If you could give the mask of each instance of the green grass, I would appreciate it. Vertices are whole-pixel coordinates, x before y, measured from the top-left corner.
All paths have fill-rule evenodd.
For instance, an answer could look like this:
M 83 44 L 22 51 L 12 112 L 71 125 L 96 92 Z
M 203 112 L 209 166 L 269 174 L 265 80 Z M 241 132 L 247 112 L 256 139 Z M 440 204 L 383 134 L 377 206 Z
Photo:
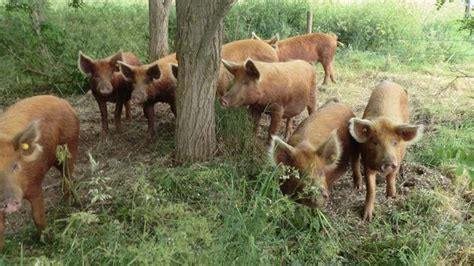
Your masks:
M 98 139 L 90 127 L 99 117 L 90 117 L 97 106 L 91 104 L 78 107 L 84 127 L 82 143 L 93 158 L 79 166 L 82 179 L 76 185 L 85 206 L 81 209 L 69 207 L 53 197 L 47 214 L 49 239 L 46 243 L 30 240 L 35 230 L 28 213 L 11 215 L 8 221 L 25 220 L 6 235 L 6 248 L 0 256 L 0 264 L 154 264 L 293 264 L 361 264 L 394 265 L 473 264 L 473 249 L 472 192 L 474 128 L 469 98 L 470 81 L 462 80 L 448 88 L 444 88 L 454 77 L 449 68 L 456 65 L 469 73 L 472 69 L 473 40 L 465 31 L 458 31 L 457 13 L 449 10 L 449 4 L 435 16 L 394 1 L 387 1 L 382 8 L 374 8 L 374 2 L 357 4 L 350 7 L 340 4 L 320 3 L 314 6 L 314 31 L 334 31 L 347 46 L 338 50 L 335 67 L 338 82 L 321 93 L 321 102 L 334 95 L 361 113 L 373 85 L 383 79 L 393 79 L 408 88 L 413 121 L 427 125 L 426 136 L 409 151 L 406 158 L 408 170 L 398 183 L 398 198 L 385 200 L 383 184 L 378 185 L 374 222 L 368 223 L 360 221 L 365 194 L 353 192 L 349 175 L 338 181 L 332 193 L 332 202 L 324 210 L 310 210 L 295 203 L 281 194 L 277 182 L 282 173 L 269 164 L 264 141 L 253 137 L 253 125 L 245 109 L 222 109 L 216 104 L 218 147 L 216 159 L 209 163 L 177 166 L 172 161 L 175 144 L 173 123 L 160 123 L 157 130 L 160 137 L 154 145 L 141 145 L 146 128 L 137 121 L 120 134 L 115 133 L 107 140 Z M 82 93 L 84 80 L 76 68 L 76 57 L 79 49 L 95 57 L 105 56 L 120 49 L 133 51 L 145 60 L 148 38 L 146 1 L 85 1 L 85 6 L 78 10 L 67 7 L 64 1 L 52 1 L 44 31 L 51 57 L 41 57 L 26 14 L 19 11 L 9 12 L 0 7 L 0 71 L 0 108 L 20 97 L 47 92 L 63 95 Z M 308 1 L 251 0 L 235 6 L 226 17 L 226 41 L 247 37 L 254 31 L 266 38 L 278 32 L 283 37 L 304 33 Z M 170 36 L 176 31 L 175 14 L 171 11 Z M 428 168 L 421 174 L 410 167 L 414 163 Z M 401 185 L 407 179 L 415 179 L 413 187 Z M 56 188 L 48 188 L 48 195 L 54 194 Z M 323 70 L 317 64 L 318 78 Z M 122 145 L 117 150 L 112 147 L 118 143 Z
M 473 121 L 465 121 L 467 122 L 462 122 L 458 125 L 436 126 L 433 131 L 426 135 L 421 144 L 422 148 L 417 150 L 415 154 L 416 159 L 420 161 L 424 164 L 433 167 L 437 167 L 454 173 L 455 175 L 460 176 L 466 174 L 471 178 L 471 188 L 474 180 L 474 125 Z

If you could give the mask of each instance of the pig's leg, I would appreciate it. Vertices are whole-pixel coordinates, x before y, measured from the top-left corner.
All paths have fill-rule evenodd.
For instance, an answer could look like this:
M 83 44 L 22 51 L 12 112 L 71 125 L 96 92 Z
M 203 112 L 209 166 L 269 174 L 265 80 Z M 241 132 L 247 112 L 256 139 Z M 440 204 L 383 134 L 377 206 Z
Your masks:
M 131 111 L 131 105 L 130 101 L 127 101 L 125 104 L 125 108 L 126 112 L 125 114 L 126 116 L 126 120 L 131 120 L 132 116 Z
M 262 113 L 256 110 L 252 110 L 252 108 L 250 111 L 252 118 L 254 122 L 254 134 L 256 134 L 258 133 L 259 125 Z
M 1 251 L 4 247 L 4 240 L 5 222 L 5 216 L 4 212 L 0 212 L 0 249 Z
M 79 199 L 75 193 L 73 189 L 73 182 L 72 178 L 75 167 L 75 164 L 78 150 L 76 141 L 70 141 L 67 145 L 70 155 L 69 159 L 68 160 L 68 166 L 65 173 L 63 173 L 63 178 L 64 182 L 63 187 L 63 192 L 65 196 L 66 199 L 70 199 L 69 198 L 71 194 L 73 197 L 73 204 L 78 205 L 80 206 L 80 202 Z
M 42 232 L 46 227 L 47 225 L 45 215 L 44 201 L 43 194 L 40 186 L 39 188 L 40 191 L 36 192 L 34 197 L 30 198 L 28 198 L 28 201 L 30 201 L 32 214 L 34 222 L 37 228 L 39 238 L 41 237 L 42 233 Z
M 365 171 L 366 190 L 367 188 L 365 204 L 364 213 L 363 219 L 366 221 L 371 221 L 372 219 L 374 207 L 376 192 L 376 172 L 367 168 Z
M 271 136 L 275 134 L 277 131 L 283 116 L 283 110 L 280 108 L 272 110 L 270 126 L 268 134 L 268 138 L 267 140 L 269 144 L 271 141 Z
M 333 83 L 336 83 L 334 73 L 333 62 L 331 59 L 331 62 L 329 64 L 329 68 L 330 78 Z
M 176 106 L 174 101 L 172 101 L 169 103 L 172 113 L 174 114 L 175 118 L 177 117 L 176 110 Z
M 115 108 L 114 117 L 115 124 L 117 131 L 120 131 L 121 129 L 121 116 L 123 107 L 123 103 L 121 101 L 117 101 Z
M 361 191 L 362 183 L 362 178 L 360 162 L 360 155 L 358 152 L 351 154 L 351 163 L 353 174 L 353 181 L 355 189 L 359 191 L 360 189 Z
M 152 104 L 145 104 L 144 107 L 145 117 L 147 118 L 148 122 L 148 130 L 149 138 L 151 141 L 154 140 L 155 134 L 154 111 L 154 105 Z
M 107 134 L 108 132 L 108 120 L 107 107 L 106 102 L 98 100 L 97 102 L 98 102 L 99 107 L 101 115 L 102 131 L 103 134 Z
M 285 137 L 287 139 L 291 136 L 293 127 L 293 123 L 294 117 L 290 117 L 292 118 L 287 118 L 286 124 L 286 128 Z
M 312 94 L 309 99 L 309 102 L 307 106 L 307 110 L 309 115 L 311 115 L 314 111 L 316 108 L 317 103 L 316 98 L 314 94 Z
M 323 61 L 325 62 L 320 62 L 322 63 L 325 74 L 324 76 L 323 85 L 327 85 L 329 77 L 330 77 L 331 70 L 330 69 L 330 63 Z
M 145 103 L 142 107 L 143 109 L 143 113 L 145 118 L 148 119 L 148 116 L 146 110 L 147 106 Z
M 396 175 L 398 174 L 399 170 L 399 168 L 396 169 L 396 170 L 391 173 L 387 175 L 386 180 L 386 196 L 394 198 L 396 195 Z

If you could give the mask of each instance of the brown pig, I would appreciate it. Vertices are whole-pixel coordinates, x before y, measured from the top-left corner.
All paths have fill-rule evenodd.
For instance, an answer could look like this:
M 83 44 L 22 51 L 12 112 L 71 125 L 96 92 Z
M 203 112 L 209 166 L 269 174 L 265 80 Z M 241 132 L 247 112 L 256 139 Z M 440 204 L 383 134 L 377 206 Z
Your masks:
M 413 125 L 409 124 L 408 98 L 407 92 L 400 86 L 392 82 L 384 81 L 375 87 L 372 93 L 366 108 L 362 119 L 352 118 L 349 123 L 349 130 L 354 139 L 359 143 L 359 147 L 362 163 L 364 165 L 366 186 L 367 191 L 363 219 L 370 221 L 372 217 L 375 199 L 376 174 L 378 173 L 386 177 L 386 193 L 387 197 L 395 197 L 396 193 L 396 177 L 405 154 L 406 147 L 422 137 L 423 129 L 423 125 Z
M 130 65 L 125 62 L 119 62 L 120 69 L 124 77 L 133 84 L 133 90 L 130 101 L 134 104 L 141 104 L 148 121 L 148 129 L 150 139 L 154 139 L 155 132 L 154 119 L 154 105 L 158 102 L 168 103 L 172 111 L 176 116 L 175 100 L 177 81 L 177 73 L 178 69 L 176 55 L 177 54 L 173 53 L 147 65 L 137 66 Z M 241 62 L 249 57 L 263 61 L 272 62 L 278 61 L 276 51 L 265 42 L 258 40 L 240 40 L 222 45 L 222 56 L 224 59 L 235 60 Z M 217 94 L 222 95 L 230 85 L 234 77 L 225 68 L 221 66 L 219 76 Z
M 265 42 L 260 40 L 248 39 L 240 40 L 228 43 L 222 46 L 222 58 L 229 61 L 233 61 L 238 63 L 242 63 L 248 58 L 264 62 L 278 62 L 278 57 L 275 49 L 270 46 Z M 231 84 L 233 77 L 231 73 L 227 69 L 221 65 L 219 72 L 219 76 L 217 88 L 217 96 L 221 96 L 225 94 Z
M 120 70 L 126 80 L 130 82 L 132 85 L 133 90 L 131 96 L 131 104 L 143 105 L 143 110 L 148 122 L 148 130 L 150 139 L 154 139 L 155 132 L 154 117 L 155 116 L 154 107 L 157 102 L 163 102 L 169 104 L 174 115 L 176 115 L 175 98 L 177 81 L 172 72 L 172 66 L 177 64 L 176 54 L 173 53 L 150 64 L 138 66 L 135 66 L 119 61 Z
M 78 66 L 80 71 L 85 75 L 90 76 L 89 87 L 98 104 L 101 115 L 102 131 L 104 134 L 108 134 L 107 102 L 116 103 L 114 115 L 115 125 L 119 131 L 121 127 L 121 117 L 123 105 L 126 109 L 126 118 L 130 120 L 131 116 L 130 104 L 129 102 L 132 89 L 130 82 L 126 81 L 120 73 L 117 61 L 124 61 L 131 65 L 140 65 L 139 59 L 132 53 L 119 51 L 118 53 L 103 59 L 94 60 L 81 52 L 79 52 Z
M 22 100 L 13 105 L 0 115 L 0 248 L 4 247 L 5 216 L 20 209 L 23 199 L 28 200 L 31 204 L 33 220 L 40 234 L 46 226 L 45 209 L 42 188 L 42 182 L 45 175 L 52 166 L 56 167 L 69 179 L 74 169 L 74 165 L 77 154 L 77 149 L 79 134 L 79 120 L 74 110 L 68 102 L 53 96 L 37 96 Z M 67 170 L 63 172 L 63 166 L 56 160 L 56 150 L 59 145 L 67 145 L 70 155 L 67 164 Z M 66 195 L 68 195 L 69 185 L 64 186 Z
M 306 107 L 310 115 L 315 110 L 317 98 L 316 77 L 314 70 L 311 64 L 301 60 L 297 60 L 288 62 L 266 63 L 248 59 L 242 64 L 222 60 L 224 65 L 229 72 L 233 74 L 234 78 L 233 84 L 230 89 L 220 100 L 222 107 L 230 107 L 249 106 L 249 109 L 255 122 L 255 129 L 257 129 L 262 113 L 267 112 L 271 114 L 271 122 L 268 137 L 268 141 L 274 133 L 275 134 L 282 118 L 287 118 L 286 136 L 289 136 L 291 130 L 292 118 L 301 113 Z
M 333 67 L 333 63 L 338 43 L 337 39 L 338 39 L 337 35 L 331 33 L 327 34 L 323 33 L 313 33 L 309 34 L 291 37 L 283 40 L 279 40 L 275 44 L 273 39 L 266 41 L 270 44 L 275 46 L 278 56 L 280 62 L 284 62 L 297 59 L 304 60 L 311 63 L 320 61 L 324 69 L 325 75 L 323 82 L 323 84 L 327 84 L 329 77 L 335 84 L 335 80 Z
M 351 161 L 354 175 L 359 175 L 353 179 L 360 179 L 360 169 L 358 157 L 356 150 L 356 143 L 351 136 L 348 129 L 348 120 L 355 116 L 351 109 L 344 104 L 331 102 L 326 104 L 311 115 L 302 122 L 287 143 L 278 137 L 273 135 L 270 151 L 270 155 L 275 163 L 293 167 L 297 170 L 300 178 L 290 174 L 280 180 L 280 187 L 283 193 L 292 197 L 298 202 L 313 208 L 323 206 L 328 198 L 330 189 L 337 180 L 346 172 Z M 314 194 L 319 195 L 313 198 Z

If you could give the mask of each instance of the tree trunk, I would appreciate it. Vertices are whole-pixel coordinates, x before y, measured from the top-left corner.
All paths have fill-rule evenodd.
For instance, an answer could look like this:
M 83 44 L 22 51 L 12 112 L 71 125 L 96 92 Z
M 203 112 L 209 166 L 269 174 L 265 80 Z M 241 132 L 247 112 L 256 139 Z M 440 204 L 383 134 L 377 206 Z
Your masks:
M 39 41 L 39 51 L 40 53 L 44 58 L 49 57 L 49 51 L 47 47 L 44 43 L 43 37 L 42 36 L 41 27 L 45 20 L 45 16 L 44 12 L 46 8 L 47 3 L 46 0 L 35 0 L 31 1 L 30 17 L 32 24 L 32 28 Z
M 214 106 L 218 73 L 220 64 L 223 29 L 223 18 L 235 0 L 204 0 L 198 1 L 176 0 L 177 16 L 177 33 L 176 37 L 177 51 L 177 58 L 179 63 L 177 93 L 176 146 L 176 157 L 178 161 L 185 161 L 192 162 L 209 160 L 214 154 L 216 147 L 215 122 L 215 110 Z
M 149 0 L 149 31 L 150 35 L 149 48 L 149 56 L 150 62 L 157 60 L 163 57 L 168 54 L 168 25 L 170 8 L 172 0 Z
M 306 32 L 308 33 L 312 33 L 313 18 L 313 14 L 312 10 L 311 10 L 307 12 L 307 25 L 306 30 L 307 28 Z

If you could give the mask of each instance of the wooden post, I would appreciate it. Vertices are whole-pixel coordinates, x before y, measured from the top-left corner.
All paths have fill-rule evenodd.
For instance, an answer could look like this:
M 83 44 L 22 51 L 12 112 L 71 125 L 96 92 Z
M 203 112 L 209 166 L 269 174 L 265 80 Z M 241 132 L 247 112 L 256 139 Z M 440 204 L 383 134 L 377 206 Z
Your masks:
M 471 11 L 473 7 L 473 3 L 472 0 L 466 0 L 465 14 L 465 18 L 470 18 L 471 16 Z
M 306 32 L 308 33 L 312 33 L 313 18 L 313 14 L 312 10 L 311 10 L 307 12 L 307 25 Z

